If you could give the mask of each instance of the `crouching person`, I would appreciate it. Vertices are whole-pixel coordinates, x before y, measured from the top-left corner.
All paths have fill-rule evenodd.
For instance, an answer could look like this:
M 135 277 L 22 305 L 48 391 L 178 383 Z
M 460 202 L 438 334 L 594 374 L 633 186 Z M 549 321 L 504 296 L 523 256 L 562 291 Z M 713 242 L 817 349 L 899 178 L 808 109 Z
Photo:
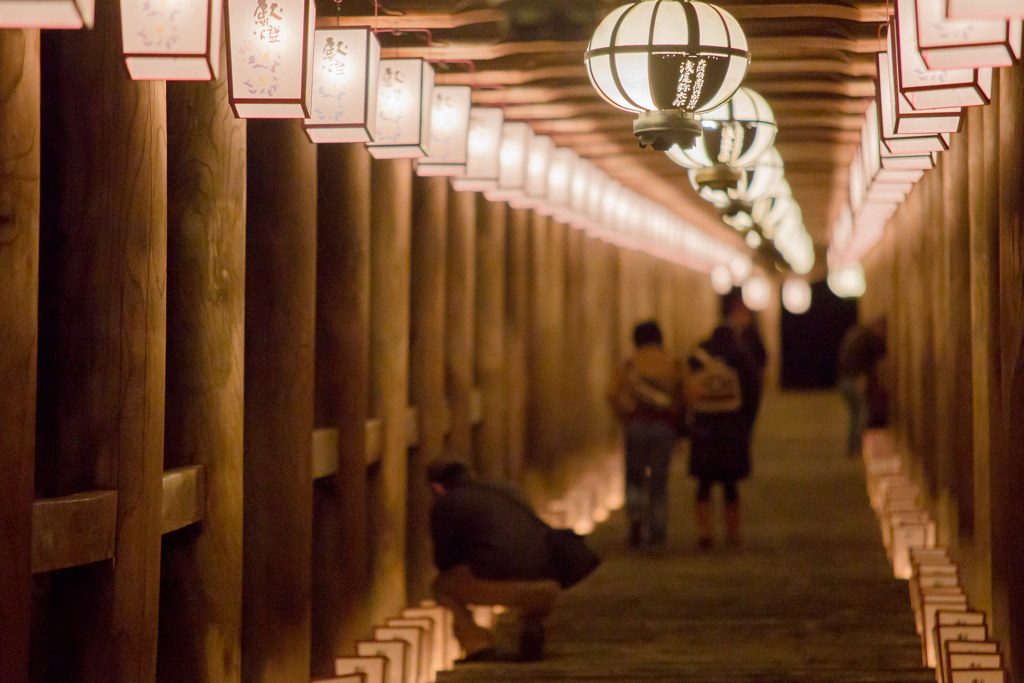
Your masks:
M 434 495 L 430 521 L 435 563 L 440 574 L 434 584 L 435 600 L 453 612 L 455 634 L 466 653 L 465 661 L 489 661 L 497 658 L 491 631 L 475 624 L 468 605 L 503 605 L 520 613 L 520 658 L 528 662 L 543 658 L 545 619 L 550 613 L 560 590 L 548 547 L 547 534 L 550 529 L 517 494 L 498 486 L 473 479 L 465 465 L 455 462 L 433 464 L 428 471 L 428 479 Z

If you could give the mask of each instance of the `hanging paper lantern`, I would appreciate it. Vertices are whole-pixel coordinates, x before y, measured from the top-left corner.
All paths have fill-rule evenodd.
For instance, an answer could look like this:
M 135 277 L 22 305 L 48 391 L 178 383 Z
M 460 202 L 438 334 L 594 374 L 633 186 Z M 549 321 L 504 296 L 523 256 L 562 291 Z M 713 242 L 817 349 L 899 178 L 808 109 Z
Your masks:
M 859 263 L 854 263 L 837 270 L 831 271 L 827 278 L 828 285 L 835 295 L 842 298 L 857 298 L 863 295 L 866 289 L 865 278 L 863 268 Z
M 548 172 L 554 147 L 552 140 L 549 136 L 532 135 L 529 141 L 526 157 L 526 168 L 525 183 L 521 195 L 509 200 L 509 204 L 515 208 L 538 208 L 547 200 Z
M 731 273 L 733 277 L 733 283 L 738 286 L 742 284 L 750 276 L 753 269 L 753 264 L 751 260 L 748 256 L 738 254 L 731 258 L 728 264 Z
M 229 102 L 238 118 L 308 118 L 311 110 L 313 61 L 311 53 L 315 27 L 315 3 L 311 0 L 226 0 L 228 31 Z
M 713 291 L 721 296 L 727 294 L 733 289 L 733 281 L 732 274 L 728 267 L 720 264 L 713 267 L 710 274 L 711 283 Z
M 863 164 L 865 185 L 870 195 L 873 188 L 885 184 L 912 185 L 918 181 L 924 170 L 913 168 L 887 168 L 882 162 L 880 129 L 877 108 L 872 101 L 867 108 L 861 134 L 861 159 Z
M 592 231 L 600 231 L 603 212 L 603 198 L 613 182 L 605 173 L 595 168 L 589 180 L 588 184 L 586 218 L 586 227 Z
M 591 39 L 585 58 L 591 82 L 602 98 L 614 106 L 639 115 L 633 126 L 642 146 L 652 145 L 657 150 L 666 151 L 673 143 L 687 149 L 702 132 L 693 115 L 712 110 L 730 98 L 743 81 L 750 58 L 745 37 L 737 21 L 728 12 L 709 4 L 684 0 L 644 0 L 616 8 L 601 23 Z
M 452 179 L 454 189 L 460 191 L 483 191 L 496 189 L 498 184 L 502 130 L 504 122 L 504 114 L 501 109 L 473 107 L 470 111 L 466 169 L 464 175 Z
M 530 146 L 530 142 L 534 135 L 529 125 L 525 123 L 511 123 L 507 122 L 503 125 L 502 138 L 499 157 L 499 180 L 498 185 L 495 189 L 486 191 L 486 196 L 493 201 L 508 201 L 519 198 L 524 194 L 526 185 L 528 152 Z
M 787 279 L 783 285 L 782 292 L 782 299 L 786 310 L 793 314 L 800 315 L 806 313 L 810 308 L 812 301 L 812 291 L 810 286 L 805 279 L 793 277 Z
M 928 68 L 938 70 L 949 69 L 1011 66 L 1021 57 L 1022 23 L 1020 19 L 1007 20 L 1002 18 L 992 20 L 947 18 L 948 0 L 916 0 L 918 42 L 921 55 Z
M 569 208 L 572 189 L 573 173 L 578 155 L 570 149 L 562 148 L 554 148 L 551 154 L 548 170 L 547 189 L 546 199 L 537 207 L 537 212 L 542 215 L 556 216 L 557 221 Z
M 947 0 L 946 16 L 951 19 L 1024 19 L 1024 7 L 1019 0 Z
M 742 299 L 747 308 L 753 311 L 762 311 L 766 309 L 771 301 L 771 286 L 766 277 L 759 275 L 754 275 L 745 280 L 742 286 Z
M 903 109 L 909 109 L 909 105 L 903 106 L 905 99 L 895 86 L 893 79 L 891 53 L 876 53 L 877 78 L 876 83 L 877 108 L 880 122 L 880 135 L 883 143 L 889 151 L 895 154 L 924 154 L 947 150 L 949 143 L 949 132 L 938 132 L 952 126 L 945 113 L 940 113 L 932 123 L 922 111 L 922 117 L 918 122 L 917 127 L 923 127 L 936 132 L 926 133 L 900 133 L 896 131 L 895 115 L 896 101 L 900 102 Z
M 222 0 L 181 0 L 172 3 L 149 0 L 121 0 L 122 43 L 129 75 L 135 80 L 210 80 L 217 77 L 220 56 Z
M 428 155 L 430 142 L 433 105 L 434 68 L 422 59 L 387 59 L 380 62 L 379 73 L 376 128 L 374 142 L 366 144 L 368 150 L 375 159 L 422 158 Z
M 370 28 L 333 28 L 316 30 L 314 40 L 313 77 L 313 97 L 311 115 L 305 120 L 305 131 L 313 143 L 359 143 L 373 141 L 376 125 L 377 92 L 379 80 L 380 44 Z
M 555 214 L 556 219 L 569 224 L 577 228 L 586 228 L 588 223 L 587 212 L 590 186 L 593 176 L 597 174 L 597 169 L 587 160 L 577 155 L 574 160 L 574 164 L 571 173 L 572 178 L 569 193 L 569 201 L 568 206 L 562 209 L 556 209 Z
M 467 86 L 436 86 L 433 90 L 433 103 L 431 115 L 431 135 L 428 156 L 417 161 L 416 172 L 418 176 L 458 176 L 465 173 L 467 157 L 469 124 L 471 103 L 471 88 Z
M 0 28 L 77 29 L 93 27 L 95 10 L 95 0 L 0 0 Z

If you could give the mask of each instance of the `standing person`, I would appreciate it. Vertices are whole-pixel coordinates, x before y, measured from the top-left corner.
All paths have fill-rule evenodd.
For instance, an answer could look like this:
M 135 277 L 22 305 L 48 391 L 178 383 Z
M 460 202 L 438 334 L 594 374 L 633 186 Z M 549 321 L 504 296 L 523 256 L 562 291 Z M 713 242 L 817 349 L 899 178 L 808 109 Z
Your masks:
M 683 411 L 683 384 L 679 365 L 664 349 L 661 329 L 655 320 L 637 324 L 632 335 L 636 353 L 622 364 L 609 390 L 608 396 L 614 411 L 624 425 L 626 485 L 626 504 L 629 527 L 628 543 L 632 546 L 643 544 L 645 531 L 650 544 L 665 543 L 667 532 L 667 490 L 669 466 L 679 418 Z M 645 504 L 645 488 L 649 502 Z
M 886 396 L 876 372 L 877 366 L 886 354 L 886 326 L 884 317 L 867 324 L 856 324 L 848 330 L 841 343 L 837 361 L 838 388 L 848 407 L 850 415 L 847 448 L 848 455 L 854 457 L 859 454 L 864 430 L 871 420 L 871 406 L 868 402 L 869 396 L 874 397 L 875 413 L 884 413 L 880 420 L 876 414 L 875 422 L 884 422 Z
M 743 344 L 741 338 L 742 331 L 750 320 L 750 313 L 739 299 L 732 298 L 725 319 L 710 337 L 699 345 L 689 360 L 691 379 L 689 392 L 693 407 L 689 473 L 699 481 L 696 505 L 696 519 L 700 549 L 710 549 L 713 544 L 712 508 L 711 497 L 714 484 L 721 483 L 724 491 L 727 540 L 732 544 L 739 544 L 741 523 L 740 504 L 737 482 L 747 478 L 752 470 L 750 453 L 753 427 L 758 407 L 761 387 L 759 366 Z

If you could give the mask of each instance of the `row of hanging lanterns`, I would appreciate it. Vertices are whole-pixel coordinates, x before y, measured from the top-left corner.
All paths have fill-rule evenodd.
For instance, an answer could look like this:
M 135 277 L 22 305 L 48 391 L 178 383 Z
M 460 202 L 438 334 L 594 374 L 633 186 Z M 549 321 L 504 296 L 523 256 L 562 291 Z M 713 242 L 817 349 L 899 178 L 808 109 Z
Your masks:
M 1016 0 L 896 0 L 894 16 L 887 21 L 888 32 L 885 49 L 876 55 L 876 97 L 865 114 L 861 132 L 861 143 L 851 164 L 849 198 L 833 224 L 829 257 L 829 285 L 839 296 L 860 296 L 864 290 L 864 276 L 860 261 L 882 237 L 886 223 L 926 171 L 934 167 L 939 153 L 949 148 L 951 135 L 960 132 L 968 106 L 988 105 L 995 69 L 1012 65 L 1021 59 L 1024 4 Z

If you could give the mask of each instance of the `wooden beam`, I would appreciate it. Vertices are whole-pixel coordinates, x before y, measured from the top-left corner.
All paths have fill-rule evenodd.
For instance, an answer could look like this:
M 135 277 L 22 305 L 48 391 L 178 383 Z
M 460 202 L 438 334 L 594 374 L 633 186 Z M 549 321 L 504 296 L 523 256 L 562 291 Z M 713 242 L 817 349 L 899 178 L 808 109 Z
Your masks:
M 387 59 L 417 58 L 437 62 L 470 60 L 477 61 L 486 61 L 516 55 L 546 54 L 578 54 L 581 58 L 586 49 L 586 42 L 540 41 L 531 42 L 465 43 L 453 43 L 445 45 L 385 48 L 381 52 L 381 57 Z
M 795 18 L 810 18 L 833 19 L 865 23 L 881 23 L 886 21 L 887 9 L 883 6 L 861 7 L 851 7 L 833 4 L 818 3 L 794 4 L 773 3 L 768 5 L 756 5 L 734 4 L 728 6 L 728 11 L 739 20 L 748 19 L 772 19 L 785 20 Z
M 47 572 L 99 562 L 114 557 L 117 522 L 117 492 L 112 490 L 82 493 L 58 498 L 38 500 L 33 505 L 32 520 L 33 524 L 31 550 L 33 574 Z
M 506 14 L 500 10 L 474 10 L 452 14 L 443 12 L 413 12 L 398 14 L 387 14 L 356 16 L 317 16 L 317 28 L 350 27 L 363 27 L 367 26 L 382 30 L 412 30 L 416 29 L 449 30 L 474 25 L 501 22 Z
M 848 55 L 846 59 L 798 58 L 789 59 L 785 58 L 759 58 L 751 62 L 748 71 L 748 77 L 764 74 L 789 74 L 815 72 L 832 73 L 849 77 L 874 77 L 877 72 L 874 60 L 866 55 Z
M 503 90 L 477 90 L 472 93 L 472 102 L 479 105 L 492 104 L 515 104 L 546 103 L 564 99 L 585 98 L 594 98 L 598 96 L 592 85 L 588 84 L 560 87 L 520 87 Z
M 163 477 L 162 512 L 162 533 L 167 534 L 203 520 L 206 512 L 206 471 L 204 465 L 191 465 L 167 471 Z
M 543 67 L 530 70 L 487 70 L 481 71 L 438 74 L 435 79 L 437 85 L 466 85 L 477 87 L 514 86 L 544 80 L 579 79 L 587 79 L 586 66 L 573 64 L 571 65 Z

